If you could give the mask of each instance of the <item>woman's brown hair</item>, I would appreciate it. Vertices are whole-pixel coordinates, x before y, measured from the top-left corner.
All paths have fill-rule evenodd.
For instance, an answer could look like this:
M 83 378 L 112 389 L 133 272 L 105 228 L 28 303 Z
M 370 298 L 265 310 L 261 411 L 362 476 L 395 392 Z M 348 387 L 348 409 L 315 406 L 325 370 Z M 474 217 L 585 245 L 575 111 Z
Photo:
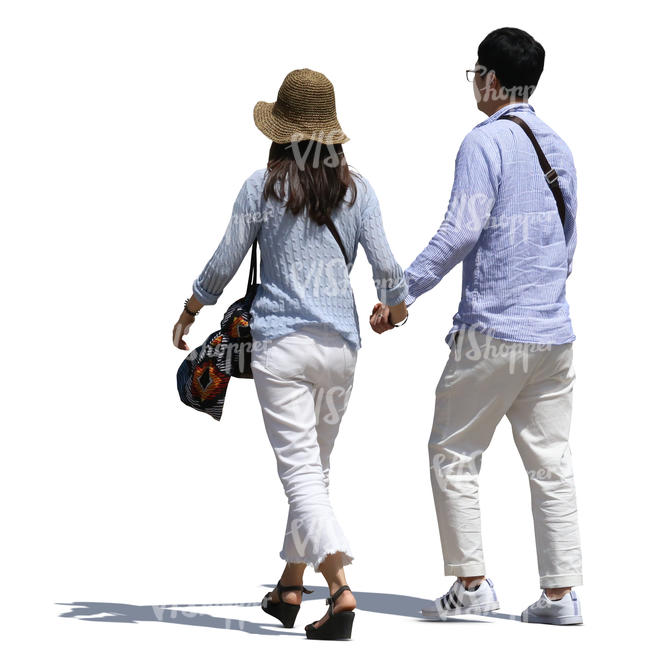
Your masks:
M 357 173 L 349 169 L 340 143 L 325 145 L 313 140 L 306 140 L 300 142 L 281 144 L 273 142 L 270 148 L 267 168 L 268 174 L 264 189 L 264 199 L 272 196 L 280 201 L 286 201 L 286 206 L 295 216 L 306 208 L 308 216 L 319 224 L 323 224 L 333 211 L 343 200 L 349 187 L 351 192 L 348 204 L 353 205 L 356 199 L 357 193 L 354 177 Z

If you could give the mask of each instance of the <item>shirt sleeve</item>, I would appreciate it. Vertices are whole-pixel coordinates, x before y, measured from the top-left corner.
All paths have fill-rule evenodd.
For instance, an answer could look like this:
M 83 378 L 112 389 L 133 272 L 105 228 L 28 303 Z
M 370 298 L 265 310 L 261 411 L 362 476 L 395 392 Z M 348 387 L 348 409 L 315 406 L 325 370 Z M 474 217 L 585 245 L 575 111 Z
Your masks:
M 235 274 L 256 237 L 260 229 L 261 224 L 260 207 L 260 195 L 250 177 L 243 185 L 235 201 L 231 217 L 221 241 L 210 259 L 194 282 L 192 287 L 194 295 L 203 305 L 211 305 L 215 304 L 226 286 Z
M 399 304 L 407 297 L 407 287 L 402 268 L 395 259 L 388 243 L 384 229 L 381 212 L 378 200 L 373 189 L 368 182 L 364 179 L 366 190 L 364 206 L 361 213 L 361 219 L 359 241 L 372 268 L 373 277 L 379 301 L 390 306 Z
M 464 139 L 456 156 L 454 178 L 450 200 L 443 222 L 428 244 L 404 272 L 408 286 L 407 307 L 419 296 L 432 288 L 458 263 L 463 260 L 476 244 L 496 202 L 501 173 L 501 157 L 496 144 L 478 128 L 474 128 Z
M 570 158 L 566 187 L 563 191 L 563 195 L 565 202 L 566 211 L 565 218 L 565 237 L 567 248 L 567 279 L 572 272 L 573 258 L 577 242 L 577 228 L 576 224 L 577 208 L 577 182 L 576 171 L 572 159 Z

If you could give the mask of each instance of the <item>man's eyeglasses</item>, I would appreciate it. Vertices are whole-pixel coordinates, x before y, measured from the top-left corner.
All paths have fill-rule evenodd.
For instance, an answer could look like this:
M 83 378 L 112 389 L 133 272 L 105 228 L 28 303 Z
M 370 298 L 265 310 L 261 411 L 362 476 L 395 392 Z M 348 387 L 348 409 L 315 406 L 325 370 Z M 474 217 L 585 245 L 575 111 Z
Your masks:
M 466 78 L 468 82 L 473 82 L 476 74 L 482 76 L 486 73 L 487 69 L 483 66 L 479 66 L 479 68 L 470 70 L 470 69 L 466 70 Z

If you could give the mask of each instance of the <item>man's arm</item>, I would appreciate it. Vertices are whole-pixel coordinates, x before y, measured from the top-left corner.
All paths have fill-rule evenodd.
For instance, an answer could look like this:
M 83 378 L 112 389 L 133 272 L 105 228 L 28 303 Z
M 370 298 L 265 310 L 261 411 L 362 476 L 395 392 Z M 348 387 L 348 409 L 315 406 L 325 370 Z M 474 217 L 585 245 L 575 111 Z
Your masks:
M 571 156 L 568 168 L 568 174 L 566 186 L 566 191 L 563 192 L 566 207 L 565 226 L 565 236 L 567 248 L 567 279 L 572 271 L 573 258 L 577 242 L 577 228 L 576 224 L 577 208 L 577 179 L 576 172 L 572 157 Z
M 444 219 L 437 232 L 422 251 L 405 271 L 409 292 L 405 300 L 407 308 L 422 294 L 434 287 L 456 264 L 463 260 L 476 244 L 496 202 L 501 173 L 501 160 L 499 151 L 494 142 L 479 128 L 474 129 L 464 138 L 457 155 L 455 165 L 455 175 L 449 205 Z

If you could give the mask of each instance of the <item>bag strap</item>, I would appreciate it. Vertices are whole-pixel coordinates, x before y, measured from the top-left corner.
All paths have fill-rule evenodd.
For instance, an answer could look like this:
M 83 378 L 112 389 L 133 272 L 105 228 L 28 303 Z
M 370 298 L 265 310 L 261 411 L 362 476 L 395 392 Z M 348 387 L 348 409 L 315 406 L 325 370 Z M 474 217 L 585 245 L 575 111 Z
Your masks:
M 341 239 L 339 234 L 330 217 L 326 216 L 325 224 L 329 229 L 340 248 L 344 258 L 347 268 L 349 265 L 348 258 Z
M 251 260 L 250 263 L 248 281 L 248 289 L 252 286 L 257 283 L 257 237 L 252 244 Z
M 563 226 L 565 222 L 565 202 L 559 184 L 558 175 L 555 169 L 552 168 L 542 150 L 532 131 L 526 122 L 517 116 L 508 114 L 502 116 L 496 119 L 506 119 L 519 124 L 531 141 L 536 152 L 540 164 L 545 176 L 547 182 L 554 196 L 561 221 Z

